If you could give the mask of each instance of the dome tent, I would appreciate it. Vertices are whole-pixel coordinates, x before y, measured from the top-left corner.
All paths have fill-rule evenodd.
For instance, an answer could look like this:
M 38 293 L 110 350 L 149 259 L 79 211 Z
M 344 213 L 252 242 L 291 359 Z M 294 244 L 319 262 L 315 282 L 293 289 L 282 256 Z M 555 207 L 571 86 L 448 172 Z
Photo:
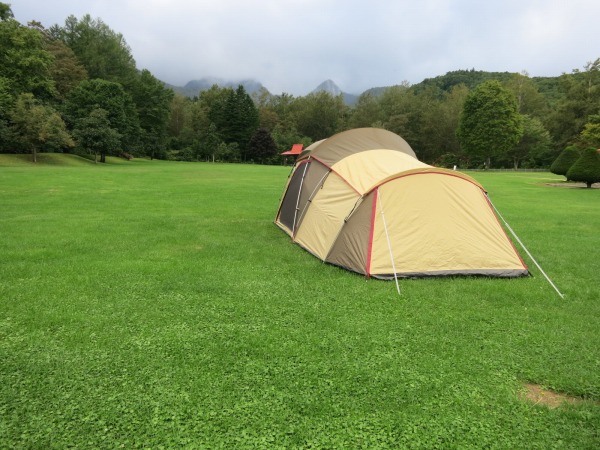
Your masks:
M 321 260 L 367 276 L 385 279 L 414 276 L 475 275 L 510 277 L 527 275 L 528 270 L 498 221 L 484 189 L 477 181 L 460 172 L 432 167 L 419 161 L 408 143 L 398 135 L 382 129 L 360 128 L 343 132 L 308 146 L 298 158 L 289 178 L 274 222 L 298 244 Z

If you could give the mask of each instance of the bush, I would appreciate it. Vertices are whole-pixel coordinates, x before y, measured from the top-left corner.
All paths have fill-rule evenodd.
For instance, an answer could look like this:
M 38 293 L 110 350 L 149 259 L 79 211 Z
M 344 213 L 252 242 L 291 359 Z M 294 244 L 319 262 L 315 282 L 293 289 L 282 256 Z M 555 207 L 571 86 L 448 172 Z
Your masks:
M 570 168 L 566 174 L 568 180 L 585 182 L 588 188 L 591 188 L 592 184 L 595 183 L 600 182 L 600 149 L 597 150 L 593 148 L 588 148 L 583 151 L 581 155 L 577 160 Z
M 573 146 L 569 146 L 564 149 L 552 164 L 550 168 L 551 172 L 558 175 L 566 175 L 571 166 L 576 162 L 580 155 L 580 151 L 577 147 Z

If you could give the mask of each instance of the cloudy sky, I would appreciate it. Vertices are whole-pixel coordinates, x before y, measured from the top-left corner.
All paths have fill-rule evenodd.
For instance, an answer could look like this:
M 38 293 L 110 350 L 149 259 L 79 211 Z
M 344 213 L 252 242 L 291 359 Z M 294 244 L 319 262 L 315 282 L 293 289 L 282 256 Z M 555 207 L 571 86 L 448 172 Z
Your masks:
M 147 69 L 156 77 L 171 84 L 182 85 L 193 79 L 216 77 L 235 80 L 250 78 L 258 80 L 274 94 L 287 93 L 297 96 L 305 95 L 326 79 L 332 79 L 343 91 L 358 94 L 371 87 L 388 86 L 407 81 L 412 84 L 458 69 L 519 72 L 526 71 L 532 76 L 556 76 L 584 66 L 588 62 L 600 57 L 600 0 L 258 0 L 1 0 L 10 4 L 16 19 L 24 24 L 34 19 L 49 27 L 55 24 L 63 25 L 69 14 L 79 18 L 87 14 L 100 19 L 114 31 L 124 36 L 140 69 Z

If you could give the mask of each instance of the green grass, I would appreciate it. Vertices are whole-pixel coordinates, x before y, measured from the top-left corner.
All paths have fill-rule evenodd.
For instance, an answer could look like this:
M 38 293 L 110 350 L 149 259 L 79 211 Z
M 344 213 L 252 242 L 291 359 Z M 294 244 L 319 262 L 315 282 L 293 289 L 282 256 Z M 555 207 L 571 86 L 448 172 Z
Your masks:
M 88 166 L 91 164 L 95 164 L 93 156 L 85 157 L 70 154 L 50 153 L 42 153 L 37 155 L 37 163 L 33 163 L 32 154 L 0 154 L 0 167 L 31 166 L 45 166 L 49 165 L 58 166 Z M 111 165 L 124 164 L 131 162 L 121 157 L 106 156 L 106 162 Z M 138 164 L 148 160 L 141 159 L 136 161 Z
M 140 161 L 103 165 L 17 164 L 0 154 L 0 448 L 598 448 L 600 444 L 600 314 L 599 257 L 600 190 L 555 188 L 543 184 L 560 178 L 544 173 L 474 173 L 509 223 L 566 297 L 561 300 L 524 255 L 535 276 L 519 279 L 454 278 L 401 280 L 402 296 L 397 295 L 394 283 L 371 280 L 322 263 L 295 245 L 272 222 L 290 168 L 281 167 Z M 587 399 L 583 404 L 553 410 L 518 399 L 524 381 Z

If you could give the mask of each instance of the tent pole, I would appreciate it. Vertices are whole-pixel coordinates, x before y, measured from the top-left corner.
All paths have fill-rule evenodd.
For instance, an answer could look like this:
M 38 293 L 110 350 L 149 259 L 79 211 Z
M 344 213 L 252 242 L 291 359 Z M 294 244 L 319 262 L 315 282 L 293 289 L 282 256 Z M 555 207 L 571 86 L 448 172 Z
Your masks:
M 314 197 L 316 192 L 322 187 L 323 180 L 329 175 L 330 171 L 327 171 L 323 176 L 315 186 L 315 187 L 312 192 L 308 198 L 308 200 L 305 205 L 298 218 L 298 222 L 302 220 L 306 211 L 308 207 L 309 203 L 311 203 Z
M 299 202 L 302 190 L 303 184 L 303 183 L 308 165 L 308 161 L 307 163 L 305 163 L 303 172 L 298 192 L 298 196 L 297 198 L 296 205 L 294 213 L 294 218 L 292 230 L 292 237 L 295 237 L 295 233 L 297 217 L 298 212 L 299 208 Z
M 378 187 L 377 189 L 377 197 L 379 201 L 380 209 L 383 223 L 387 241 L 388 247 L 390 254 L 391 261 L 394 274 L 394 278 L 398 294 L 401 295 L 394 259 L 392 251 L 391 244 L 387 227 L 386 219 L 385 218 L 382 199 L 381 194 Z
M 546 279 L 548 282 L 554 289 L 563 300 L 564 296 L 559 290 L 535 259 L 519 238 L 495 206 L 487 194 L 486 194 L 490 203 L 495 211 L 501 219 L 511 233 L 530 258 Z

